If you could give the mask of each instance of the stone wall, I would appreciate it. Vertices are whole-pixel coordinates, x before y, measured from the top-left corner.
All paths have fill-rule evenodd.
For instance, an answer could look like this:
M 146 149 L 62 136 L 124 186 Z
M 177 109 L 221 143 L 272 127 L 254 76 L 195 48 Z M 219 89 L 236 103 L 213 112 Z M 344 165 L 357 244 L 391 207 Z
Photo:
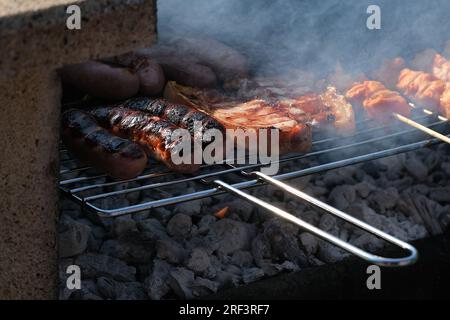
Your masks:
M 45 0 L 29 2 L 15 2 L 0 0 L 0 105 L 2 109 L 0 122 L 0 299 L 51 299 L 56 297 L 57 263 L 56 233 L 58 210 L 57 184 L 59 127 L 61 88 L 56 69 L 63 65 L 100 57 L 119 54 L 136 48 L 150 45 L 156 38 L 155 0 L 139 0 L 125 1 L 109 0 L 91 1 Z M 75 3 L 80 6 L 82 15 L 82 30 L 67 30 L 66 25 L 66 6 Z

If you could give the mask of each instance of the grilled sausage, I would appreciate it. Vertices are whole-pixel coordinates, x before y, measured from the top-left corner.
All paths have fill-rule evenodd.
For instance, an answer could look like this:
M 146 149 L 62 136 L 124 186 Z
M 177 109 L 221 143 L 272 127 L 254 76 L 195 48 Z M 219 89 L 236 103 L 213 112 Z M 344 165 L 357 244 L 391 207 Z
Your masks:
M 171 103 L 163 99 L 152 99 L 144 97 L 139 97 L 137 98 L 132 98 L 126 101 L 121 105 L 126 108 L 143 111 L 153 116 L 156 116 L 164 119 L 175 125 L 188 130 L 195 138 L 200 138 L 205 131 L 209 129 L 216 129 L 222 132 L 226 129 L 215 119 L 207 114 L 196 109 L 185 105 Z
M 162 91 L 166 82 L 164 72 L 160 65 L 153 59 L 143 55 L 139 55 L 133 52 L 130 52 L 125 54 L 109 58 L 101 59 L 106 63 L 117 65 L 133 70 L 139 78 L 140 85 L 139 92 L 140 94 L 148 96 L 154 96 L 160 94 Z
M 158 62 L 162 67 L 168 79 L 176 81 L 178 83 L 188 86 L 203 88 L 214 87 L 217 85 L 217 81 L 216 74 L 207 66 L 202 65 L 197 63 L 190 62 L 189 60 L 176 58 L 167 58 L 158 60 Z
M 180 154 L 183 149 L 183 139 L 175 134 L 175 130 L 180 128 L 163 119 L 147 114 L 146 112 L 117 107 L 110 108 L 106 107 L 100 107 L 91 111 L 100 124 L 118 136 L 129 139 L 137 143 L 143 147 L 146 153 L 162 163 L 172 170 L 185 173 L 191 173 L 199 170 L 200 164 L 194 164 L 193 159 L 189 159 L 189 163 L 173 163 L 174 156 Z
M 103 128 L 99 126 L 93 117 L 89 114 L 83 111 L 75 109 L 71 109 L 64 112 L 62 119 L 63 120 L 62 137 L 65 144 L 70 151 L 76 156 L 88 162 L 98 169 L 104 171 L 109 175 L 115 178 L 122 179 L 130 179 L 139 175 L 145 168 L 147 161 L 147 156 L 140 146 L 128 140 L 113 135 Z
M 95 97 L 111 100 L 119 100 L 129 98 L 137 94 L 140 87 L 140 81 L 139 76 L 130 69 L 111 65 L 95 61 L 90 61 L 84 63 L 66 66 L 61 69 L 61 77 L 63 82 L 75 87 L 84 92 Z
M 169 45 L 176 48 L 177 52 L 184 56 L 190 56 L 194 57 L 200 61 L 200 63 L 209 67 L 213 70 L 221 82 L 227 82 L 236 78 L 246 77 L 248 73 L 247 61 L 245 57 L 232 48 L 212 38 L 175 37 L 169 41 Z
M 165 76 L 168 80 L 172 80 L 183 85 L 204 88 L 209 87 L 213 87 L 217 85 L 217 79 L 215 74 L 211 68 L 203 64 L 191 56 L 181 55 L 173 49 L 158 45 L 150 48 L 142 49 L 109 59 L 109 61 L 137 70 L 142 61 L 151 61 L 158 64 L 163 70 Z
M 140 82 L 140 86 L 139 93 L 148 96 L 152 96 L 160 94 L 162 91 L 166 82 L 163 70 L 160 65 L 150 60 L 146 59 L 139 68 L 136 72 L 139 77 Z

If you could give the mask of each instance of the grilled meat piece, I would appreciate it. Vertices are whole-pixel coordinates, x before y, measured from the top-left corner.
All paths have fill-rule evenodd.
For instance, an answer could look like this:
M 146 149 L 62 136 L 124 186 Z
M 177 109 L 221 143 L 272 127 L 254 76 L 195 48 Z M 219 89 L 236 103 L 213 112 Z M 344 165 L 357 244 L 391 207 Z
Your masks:
M 302 123 L 308 122 L 313 124 L 313 129 L 316 128 L 320 130 L 331 130 L 340 134 L 347 134 L 353 132 L 355 127 L 355 122 L 353 108 L 346 100 L 344 96 L 338 94 L 336 88 L 330 86 L 326 87 L 323 83 L 330 83 L 327 81 L 321 81 L 320 86 L 322 93 L 318 94 L 312 92 L 312 88 L 317 87 L 311 74 L 298 71 L 292 72 L 287 76 L 260 77 L 250 80 L 242 80 L 235 99 L 242 102 L 254 99 L 263 99 L 278 105 L 292 118 Z M 334 80 L 341 79 L 341 74 L 337 74 L 332 77 Z M 351 76 L 346 76 L 347 81 Z
M 351 134 L 355 129 L 355 118 L 352 106 L 346 100 L 344 96 L 337 94 L 336 88 L 332 87 L 328 87 L 322 94 L 308 93 L 294 99 L 282 99 L 278 101 L 281 109 L 288 113 L 289 117 L 301 123 L 311 123 L 320 130 L 332 130 L 340 134 Z
M 149 115 L 145 112 L 118 107 L 111 108 L 107 107 L 102 107 L 92 110 L 91 112 L 101 125 L 108 129 L 113 133 L 121 137 L 129 139 L 137 143 L 143 147 L 146 153 L 161 162 L 169 168 L 175 171 L 186 173 L 191 173 L 197 171 L 201 165 L 194 164 L 192 160 L 188 163 L 183 163 L 177 164 L 173 162 L 173 156 L 179 153 L 183 148 L 183 142 L 181 138 L 173 134 L 179 127 L 175 126 L 169 122 L 158 117 Z
M 113 135 L 99 125 L 91 115 L 80 110 L 71 109 L 64 112 L 62 118 L 62 138 L 65 144 L 71 152 L 79 158 L 87 161 L 100 170 L 115 178 L 124 179 L 130 179 L 136 177 L 144 170 L 147 163 L 147 156 L 140 146 L 128 140 Z
M 434 58 L 433 65 L 433 75 L 439 79 L 448 82 L 450 81 L 450 60 L 446 59 L 446 58 L 439 54 L 436 54 Z
M 171 103 L 163 99 L 153 99 L 145 97 L 140 97 L 127 100 L 121 104 L 121 106 L 130 109 L 144 111 L 150 115 L 159 117 L 170 122 L 172 124 L 188 130 L 195 137 L 201 139 L 204 132 L 209 129 L 217 129 L 224 133 L 224 127 L 215 119 L 207 114 L 189 106 Z
M 446 83 L 446 88 L 441 96 L 440 101 L 440 112 L 442 115 L 448 119 L 450 119 L 450 83 Z
M 381 82 L 375 81 L 363 81 L 365 82 L 353 84 L 353 87 L 348 90 L 346 94 L 347 99 L 354 105 L 362 106 L 367 113 L 369 117 L 377 119 L 385 120 L 391 117 L 393 112 L 395 112 L 407 116 L 411 113 L 411 108 L 406 101 L 398 92 L 387 89 Z
M 217 109 L 228 109 L 246 104 L 254 104 L 256 100 L 261 104 L 270 105 L 272 110 L 303 124 L 312 124 L 313 128 L 317 128 L 321 130 L 327 130 L 332 129 L 336 132 L 342 134 L 352 133 L 355 127 L 355 122 L 353 110 L 350 104 L 346 101 L 344 96 L 337 94 L 335 87 L 328 87 L 322 94 L 317 94 L 309 92 L 298 95 L 289 87 L 277 89 L 273 86 L 277 83 L 273 81 L 268 81 L 264 84 L 272 84 L 269 86 L 264 86 L 258 91 L 258 83 L 262 83 L 261 79 L 256 83 L 247 84 L 252 87 L 252 93 L 260 93 L 260 95 L 249 96 L 243 96 L 239 91 L 236 96 L 226 95 L 217 91 L 185 87 L 175 83 L 169 82 L 165 90 L 165 95 L 170 99 L 194 106 L 202 108 L 206 110 L 211 109 L 215 112 L 220 113 Z M 206 111 L 214 116 L 211 111 Z
M 408 69 L 403 69 L 399 76 L 397 87 L 402 94 L 416 102 L 421 106 L 435 111 L 439 111 L 441 96 L 445 89 L 445 82 L 437 78 L 431 74 L 419 71 L 415 71 Z
M 311 147 L 311 129 L 309 125 L 301 123 L 293 119 L 281 108 L 279 104 L 260 99 L 255 99 L 245 102 L 237 102 L 232 99 L 227 98 L 214 91 L 208 91 L 187 87 L 181 86 L 173 82 L 169 82 L 165 90 L 165 97 L 171 101 L 184 104 L 205 112 L 217 120 L 221 125 L 227 129 L 242 129 L 244 133 L 253 130 L 257 132 L 262 129 L 270 129 L 274 128 L 279 130 L 279 149 L 280 153 L 294 152 L 305 152 Z

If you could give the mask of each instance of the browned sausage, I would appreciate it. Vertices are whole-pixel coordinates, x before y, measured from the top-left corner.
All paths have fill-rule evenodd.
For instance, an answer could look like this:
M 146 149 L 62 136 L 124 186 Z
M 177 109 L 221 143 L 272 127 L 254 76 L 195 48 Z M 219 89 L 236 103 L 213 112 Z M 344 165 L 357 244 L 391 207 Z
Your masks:
M 101 62 L 94 61 L 90 61 L 84 63 L 66 66 L 61 69 L 61 77 L 63 82 L 73 86 L 86 93 L 95 97 L 111 100 L 117 100 L 129 98 L 137 94 L 140 87 L 140 81 L 139 76 L 130 69 L 106 64 Z
M 128 140 L 113 135 L 99 125 L 91 115 L 83 111 L 75 109 L 71 109 L 63 113 L 62 139 L 67 147 L 75 156 L 88 162 L 98 169 L 105 172 L 112 177 L 120 179 L 130 179 L 136 177 L 144 170 L 147 163 L 147 156 L 140 146 Z
M 153 47 L 139 50 L 109 59 L 109 61 L 134 69 L 138 67 L 141 60 L 146 59 L 158 63 L 162 68 L 167 79 L 175 81 L 180 84 L 188 86 L 204 88 L 217 86 L 217 78 L 212 68 L 203 64 L 197 59 L 191 56 L 181 55 L 172 49 L 159 45 Z
M 194 164 L 192 160 L 188 163 L 175 164 L 172 157 L 181 150 L 183 141 L 173 135 L 175 130 L 180 128 L 167 121 L 155 116 L 152 116 L 145 112 L 128 109 L 121 107 L 101 107 L 93 110 L 91 112 L 101 125 L 110 130 L 117 135 L 131 140 L 142 146 L 148 155 L 159 161 L 172 170 L 185 173 L 191 173 L 196 171 L 200 168 L 200 164 Z
M 202 37 L 204 38 L 182 37 L 170 39 L 168 45 L 176 49 L 177 53 L 181 56 L 188 56 L 196 58 L 202 64 L 211 67 L 221 82 L 226 82 L 238 78 L 246 77 L 248 73 L 247 61 L 245 57 L 232 48 L 212 38 Z
M 168 57 L 157 60 L 163 69 L 166 76 L 168 80 L 173 80 L 180 84 L 186 85 L 187 86 L 203 88 L 213 87 L 217 85 L 217 79 L 215 74 L 210 67 L 192 62 L 188 59 Z
M 225 128 L 215 119 L 209 115 L 192 107 L 184 105 L 171 103 L 164 99 L 153 99 L 146 97 L 136 97 L 127 100 L 119 105 L 129 109 L 144 111 L 152 116 L 156 116 L 168 121 L 172 124 L 188 130 L 192 135 L 201 138 L 207 129 L 216 129 L 222 132 L 225 132 Z
M 139 93 L 148 96 L 154 96 L 160 94 L 162 91 L 166 82 L 164 72 L 162 68 L 158 63 L 148 56 L 136 54 L 135 52 L 130 52 L 128 53 L 110 58 L 103 59 L 106 63 L 110 63 L 122 66 L 132 70 L 139 76 L 140 86 Z
M 160 94 L 162 91 L 166 82 L 163 70 L 160 65 L 148 59 L 146 59 L 139 68 L 136 72 L 139 77 L 140 82 L 140 86 L 139 93 L 146 96 L 154 96 Z

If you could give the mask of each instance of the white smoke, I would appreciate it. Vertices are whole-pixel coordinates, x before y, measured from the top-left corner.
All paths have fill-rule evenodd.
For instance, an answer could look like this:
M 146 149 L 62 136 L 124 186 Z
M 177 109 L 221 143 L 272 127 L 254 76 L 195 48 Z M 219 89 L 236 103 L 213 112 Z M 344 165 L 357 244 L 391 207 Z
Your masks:
M 447 15 L 450 11 L 450 0 L 323 0 L 319 1 L 287 0 L 160 0 L 158 4 L 158 31 L 162 39 L 173 34 L 207 35 L 212 36 L 239 49 L 248 56 L 252 67 L 262 69 L 283 71 L 293 67 L 314 71 L 321 77 L 334 69 L 336 61 L 340 61 L 346 69 L 354 72 L 365 71 L 378 67 L 382 60 L 399 55 L 410 58 L 418 52 L 430 47 L 441 50 L 449 38 L 450 22 Z M 366 29 L 367 6 L 375 4 L 381 7 L 382 23 L 382 30 L 370 30 Z

